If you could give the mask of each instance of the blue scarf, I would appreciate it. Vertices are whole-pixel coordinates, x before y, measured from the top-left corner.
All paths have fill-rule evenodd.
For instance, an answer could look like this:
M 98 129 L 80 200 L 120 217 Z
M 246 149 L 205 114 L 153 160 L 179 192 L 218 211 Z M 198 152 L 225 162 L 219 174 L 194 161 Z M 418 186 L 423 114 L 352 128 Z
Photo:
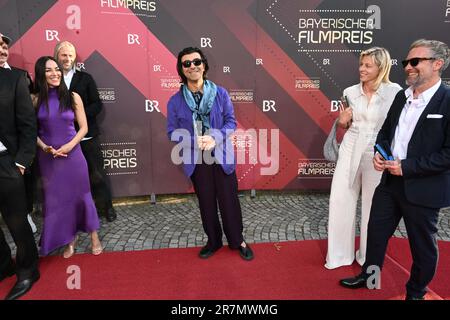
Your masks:
M 194 130 L 197 135 L 201 135 L 210 128 L 210 114 L 217 92 L 217 86 L 211 81 L 205 80 L 203 87 L 203 96 L 198 106 L 191 92 L 186 85 L 182 85 L 183 95 L 185 100 L 190 109 L 193 113 L 193 122 Z M 202 130 L 198 129 L 197 122 L 201 122 L 202 126 Z

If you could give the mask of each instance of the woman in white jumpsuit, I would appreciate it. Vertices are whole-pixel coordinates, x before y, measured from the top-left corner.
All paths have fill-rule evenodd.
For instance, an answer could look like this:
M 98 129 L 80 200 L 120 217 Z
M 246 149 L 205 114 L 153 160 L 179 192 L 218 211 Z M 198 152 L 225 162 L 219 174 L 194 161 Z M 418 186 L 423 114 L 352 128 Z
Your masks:
M 345 89 L 343 95 L 348 99 L 349 107 L 340 111 L 338 125 L 347 130 L 339 149 L 339 155 L 332 181 L 329 203 L 328 248 L 325 267 L 331 269 L 352 264 L 355 259 L 355 226 L 357 202 L 361 191 L 362 212 L 361 217 L 359 249 L 356 253 L 356 260 L 361 266 L 365 261 L 368 223 L 372 199 L 375 187 L 379 184 L 381 172 L 375 170 L 372 163 L 374 152 L 374 145 L 377 134 L 383 123 L 396 94 L 402 88 L 397 84 L 389 82 L 389 75 L 391 64 L 390 56 L 386 48 L 374 47 L 360 53 L 359 69 L 360 83 Z

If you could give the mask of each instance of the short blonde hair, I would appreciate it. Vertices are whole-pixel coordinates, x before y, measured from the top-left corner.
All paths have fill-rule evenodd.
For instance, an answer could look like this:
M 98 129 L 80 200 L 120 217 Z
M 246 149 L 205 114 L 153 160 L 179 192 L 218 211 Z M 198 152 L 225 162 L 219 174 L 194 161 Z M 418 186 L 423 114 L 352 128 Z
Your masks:
M 373 47 L 368 49 L 361 52 L 360 55 L 360 63 L 365 56 L 369 56 L 373 58 L 374 63 L 378 66 L 379 70 L 378 76 L 375 82 L 375 87 L 377 90 L 381 83 L 389 83 L 391 82 L 389 78 L 391 66 L 391 60 L 389 52 L 385 48 L 379 47 Z
M 76 51 L 75 47 L 71 42 L 67 41 L 61 41 L 63 42 L 59 42 L 55 47 L 54 52 L 54 57 L 57 61 L 58 59 L 58 54 L 61 49 L 65 47 L 71 48 L 74 52 L 75 56 L 76 59 Z

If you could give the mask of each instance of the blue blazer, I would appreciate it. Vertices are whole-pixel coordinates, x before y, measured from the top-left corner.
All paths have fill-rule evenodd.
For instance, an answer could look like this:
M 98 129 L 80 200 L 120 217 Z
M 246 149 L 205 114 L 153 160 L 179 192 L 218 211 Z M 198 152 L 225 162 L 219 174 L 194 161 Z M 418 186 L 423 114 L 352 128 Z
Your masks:
M 410 140 L 407 151 L 407 158 L 401 161 L 402 172 L 404 178 L 406 198 L 413 204 L 433 208 L 441 208 L 450 206 L 450 88 L 441 85 L 421 114 Z M 403 90 L 398 92 L 389 111 L 386 119 L 377 137 L 377 143 L 384 142 L 392 143 L 401 112 L 406 101 L 405 92 Z M 384 171 L 380 184 L 385 184 L 387 171 Z M 436 116 L 426 117 L 431 114 Z
M 193 120 L 193 113 L 185 101 L 182 91 L 180 89 L 176 94 L 171 97 L 168 103 L 167 114 L 167 132 L 170 140 L 177 142 L 182 150 L 178 153 L 183 156 L 183 169 L 186 176 L 190 177 L 194 171 L 198 156 L 202 154 L 197 147 L 196 136 L 194 135 Z M 231 174 L 235 169 L 235 164 L 234 149 L 228 136 L 236 129 L 236 123 L 233 106 L 230 98 L 227 92 L 223 87 L 217 86 L 217 92 L 210 114 L 210 122 L 211 130 L 210 134 L 215 138 L 216 146 L 212 154 L 223 169 L 226 174 Z

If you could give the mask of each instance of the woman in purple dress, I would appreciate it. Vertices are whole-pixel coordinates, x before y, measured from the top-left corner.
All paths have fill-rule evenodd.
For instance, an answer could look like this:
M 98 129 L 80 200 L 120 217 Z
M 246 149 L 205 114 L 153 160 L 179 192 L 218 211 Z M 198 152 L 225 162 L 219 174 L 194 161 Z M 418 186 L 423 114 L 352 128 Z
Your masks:
M 92 244 L 92 254 L 97 255 L 102 253 L 103 249 L 96 230 L 99 228 L 99 220 L 90 190 L 87 165 L 79 144 L 80 140 L 84 137 L 87 131 L 87 122 L 81 98 L 77 93 L 70 93 L 62 79 L 62 72 L 56 61 L 50 55 L 38 59 L 35 66 L 35 95 L 33 95 L 33 101 L 37 109 L 38 129 L 37 143 L 39 147 L 37 154 L 39 167 L 42 179 L 44 200 L 43 207 L 44 221 L 40 244 L 40 255 L 46 255 L 59 247 L 66 246 L 63 256 L 67 258 L 71 257 L 75 251 L 78 231 L 90 233 Z M 75 131 L 74 120 L 79 126 L 79 131 Z

